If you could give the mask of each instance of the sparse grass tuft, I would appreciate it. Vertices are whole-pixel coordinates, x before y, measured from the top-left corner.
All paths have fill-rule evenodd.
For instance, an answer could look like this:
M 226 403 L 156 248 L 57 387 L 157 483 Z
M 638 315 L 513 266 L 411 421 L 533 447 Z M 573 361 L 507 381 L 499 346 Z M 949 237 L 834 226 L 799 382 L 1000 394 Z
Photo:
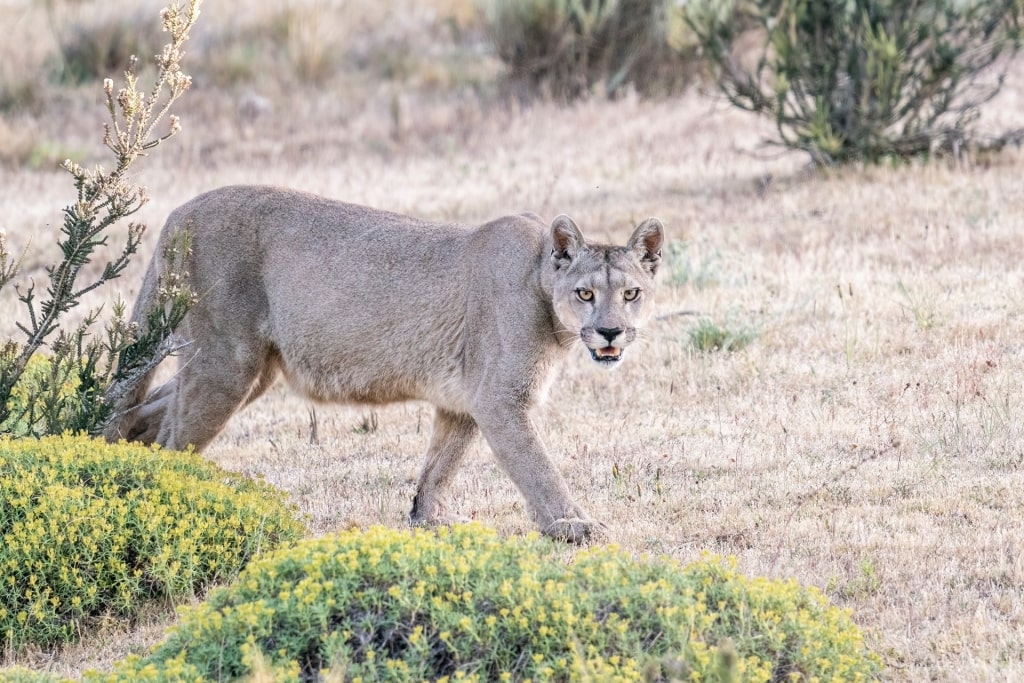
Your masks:
M 742 350 L 757 338 L 758 334 L 754 329 L 747 327 L 737 327 L 727 324 L 716 323 L 711 318 L 700 318 L 696 326 L 689 331 L 689 339 L 692 347 L 701 352 L 712 352 L 721 351 L 728 352 Z
M 321 84 L 334 74 L 339 65 L 341 55 L 340 46 L 335 43 L 330 33 L 330 24 L 323 21 L 323 17 L 329 10 L 328 3 L 322 1 L 309 5 L 284 9 L 280 17 L 280 39 L 288 60 L 297 78 L 306 83 Z
M 371 411 L 369 414 L 365 415 L 360 419 L 359 424 L 353 428 L 354 433 L 366 435 L 376 433 L 379 427 L 379 417 L 376 411 Z
M 57 69 L 57 76 L 63 83 L 78 84 L 98 80 L 125 71 L 133 57 L 142 59 L 158 53 L 162 40 L 159 30 L 151 20 L 149 13 L 138 10 L 128 15 L 110 15 L 86 12 L 68 6 L 75 4 L 62 0 L 49 0 L 47 6 L 50 11 L 51 26 L 58 43 L 60 60 Z
M 844 581 L 836 576 L 829 581 L 828 592 L 844 599 L 868 599 L 877 594 L 881 588 L 881 581 L 874 562 L 871 557 L 865 557 L 860 561 L 852 578 Z
M 939 324 L 938 316 L 933 306 L 920 295 L 911 290 L 904 282 L 900 281 L 896 285 L 903 301 L 902 306 L 911 316 L 916 327 L 922 331 L 927 331 Z
M 620 0 L 616 2 L 578 2 L 574 0 L 489 0 L 483 3 L 488 21 L 488 30 L 496 52 L 508 68 L 510 79 L 532 91 L 570 99 L 597 93 L 611 95 L 620 94 L 630 87 L 643 91 L 679 89 L 692 71 L 683 67 L 682 46 L 687 42 L 679 37 L 687 29 L 678 18 L 678 7 L 664 0 Z
M 670 284 L 680 287 L 689 286 L 699 290 L 719 284 L 719 274 L 720 258 L 717 253 L 706 254 L 703 250 L 697 249 L 693 243 L 680 240 L 670 240 L 665 248 L 668 265 L 668 280 Z

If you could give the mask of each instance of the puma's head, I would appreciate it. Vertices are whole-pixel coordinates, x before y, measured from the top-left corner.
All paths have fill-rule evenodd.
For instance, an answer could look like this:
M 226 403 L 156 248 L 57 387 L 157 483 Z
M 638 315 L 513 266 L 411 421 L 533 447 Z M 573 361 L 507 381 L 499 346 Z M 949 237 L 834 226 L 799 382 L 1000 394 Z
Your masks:
M 579 337 L 594 361 L 607 367 L 613 366 L 622 358 L 624 349 L 636 339 L 638 325 L 645 320 L 652 307 L 655 282 L 654 276 L 660 262 L 664 231 L 662 223 L 657 218 L 649 218 L 638 226 L 624 247 L 587 244 L 577 226 L 568 216 L 560 215 L 551 224 L 551 264 L 555 272 L 553 291 L 553 307 L 557 317 L 566 330 Z

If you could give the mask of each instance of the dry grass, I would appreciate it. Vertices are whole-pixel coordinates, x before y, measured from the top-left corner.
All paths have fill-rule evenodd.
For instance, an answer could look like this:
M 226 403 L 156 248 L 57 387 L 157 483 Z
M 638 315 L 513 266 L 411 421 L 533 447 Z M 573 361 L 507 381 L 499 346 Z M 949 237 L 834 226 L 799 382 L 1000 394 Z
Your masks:
M 184 135 L 147 165 L 141 176 L 154 199 L 140 217 L 151 225 L 146 254 L 167 211 L 200 191 L 232 182 L 278 183 L 433 219 L 478 221 L 509 212 L 569 213 L 593 236 L 623 241 L 636 220 L 658 214 L 676 239 L 689 241 L 688 262 L 666 266 L 660 311 L 624 367 L 608 374 L 575 354 L 538 419 L 551 452 L 581 500 L 609 524 L 611 540 L 637 553 L 666 553 L 685 562 L 705 551 L 735 555 L 748 574 L 791 577 L 824 590 L 874 634 L 887 662 L 886 680 L 997 681 L 1024 679 L 1024 391 L 1022 387 L 1024 306 L 1024 205 L 1020 200 L 1021 154 L 1014 152 L 966 167 L 936 165 L 808 173 L 798 157 L 766 153 L 756 145 L 767 129 L 697 93 L 661 102 L 586 103 L 564 109 L 541 104 L 521 112 L 453 88 L 406 87 L 408 74 L 360 92 L 363 100 L 309 88 L 298 98 L 283 97 L 281 83 L 264 86 L 270 108 L 247 119 L 238 114 L 244 91 L 198 88 L 183 100 Z M 382 408 L 316 406 L 314 441 L 310 406 L 281 386 L 233 420 L 207 455 L 225 467 L 265 477 L 291 494 L 321 532 L 353 525 L 405 524 L 431 411 L 420 403 Z M 70 187 L 67 177 L 50 171 L 0 170 L 4 208 L 0 220 L 15 248 L 29 246 L 24 276 L 40 279 Z M 529 530 L 520 498 L 481 444 L 458 479 L 459 511 L 513 535 Z M 28 653 L 11 659 L 69 674 L 110 663 L 158 638 L 159 614 L 134 633 L 103 634 L 63 653 Z M 738 352 L 702 354 L 689 347 L 688 331 L 698 320 L 679 311 L 695 311 L 717 322 L 755 329 L 757 339 Z M 81 118 L 56 113 L 40 122 L 40 134 L 96 153 L 98 138 L 87 95 L 80 96 Z M 1020 69 L 985 120 L 1013 121 L 1024 86 Z M 19 307 L 9 291 L 0 300 L 0 335 L 11 335 Z M 117 286 L 131 299 L 145 266 L 140 260 Z M 698 269 L 704 276 L 672 286 L 672 267 Z

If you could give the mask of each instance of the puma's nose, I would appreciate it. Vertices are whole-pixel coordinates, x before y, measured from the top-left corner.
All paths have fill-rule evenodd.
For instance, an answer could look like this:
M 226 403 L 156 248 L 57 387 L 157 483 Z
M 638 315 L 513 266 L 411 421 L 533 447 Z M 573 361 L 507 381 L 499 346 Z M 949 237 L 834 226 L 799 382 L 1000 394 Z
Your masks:
M 596 328 L 596 332 L 602 336 L 611 344 L 617 336 L 619 336 L 623 332 L 623 328 Z

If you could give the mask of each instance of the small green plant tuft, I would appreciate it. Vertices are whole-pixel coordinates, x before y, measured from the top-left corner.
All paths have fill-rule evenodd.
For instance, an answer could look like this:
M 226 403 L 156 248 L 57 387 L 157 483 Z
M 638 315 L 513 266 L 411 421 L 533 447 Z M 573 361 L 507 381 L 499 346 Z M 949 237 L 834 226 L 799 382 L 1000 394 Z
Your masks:
M 700 352 L 731 351 L 740 351 L 757 338 L 757 332 L 749 327 L 734 328 L 717 323 L 709 318 L 701 318 L 696 325 L 689 332 L 689 338 L 691 346 Z
M 146 601 L 181 600 L 202 592 L 211 584 L 232 579 L 249 560 L 261 552 L 301 538 L 305 527 L 271 487 L 225 472 L 196 455 L 123 444 L 112 445 L 85 437 L 62 436 L 39 439 L 0 439 L 0 650 L 33 644 L 43 646 L 73 640 L 96 619 L 107 614 L 132 618 Z
M 252 563 L 231 586 L 213 591 L 205 603 L 182 614 L 181 621 L 148 657 L 130 657 L 111 674 L 91 676 L 92 681 L 145 681 L 256 680 L 295 681 L 308 680 L 395 681 L 426 680 L 508 681 L 519 680 L 716 680 L 759 681 L 782 680 L 873 680 L 880 666 L 848 614 L 830 605 L 819 592 L 788 582 L 744 578 L 729 562 L 708 558 L 683 568 L 671 561 L 635 560 L 617 549 L 592 549 L 565 565 L 556 546 L 535 536 L 507 541 L 476 524 L 449 529 L 401 531 L 373 528 L 305 542 Z
M 922 331 L 927 331 L 936 327 L 939 323 L 938 317 L 931 303 L 915 293 L 902 282 L 898 280 L 897 288 L 903 300 L 902 306 L 912 317 L 917 328 Z
M 845 581 L 836 575 L 831 578 L 826 589 L 829 593 L 833 593 L 845 600 L 860 600 L 868 598 L 878 593 L 881 588 L 882 583 L 872 558 L 866 556 L 860 563 L 854 576 Z
M 987 139 L 973 130 L 980 108 L 1000 91 L 1011 58 L 1021 46 L 1024 5 L 1018 0 L 761 0 L 702 0 L 688 4 L 686 17 L 725 96 L 734 106 L 774 119 L 779 144 L 808 153 L 815 163 L 876 162 L 941 153 L 957 155 L 972 148 L 995 149 L 1024 140 L 1024 128 Z M 753 55 L 738 47 L 754 35 L 758 45 Z

